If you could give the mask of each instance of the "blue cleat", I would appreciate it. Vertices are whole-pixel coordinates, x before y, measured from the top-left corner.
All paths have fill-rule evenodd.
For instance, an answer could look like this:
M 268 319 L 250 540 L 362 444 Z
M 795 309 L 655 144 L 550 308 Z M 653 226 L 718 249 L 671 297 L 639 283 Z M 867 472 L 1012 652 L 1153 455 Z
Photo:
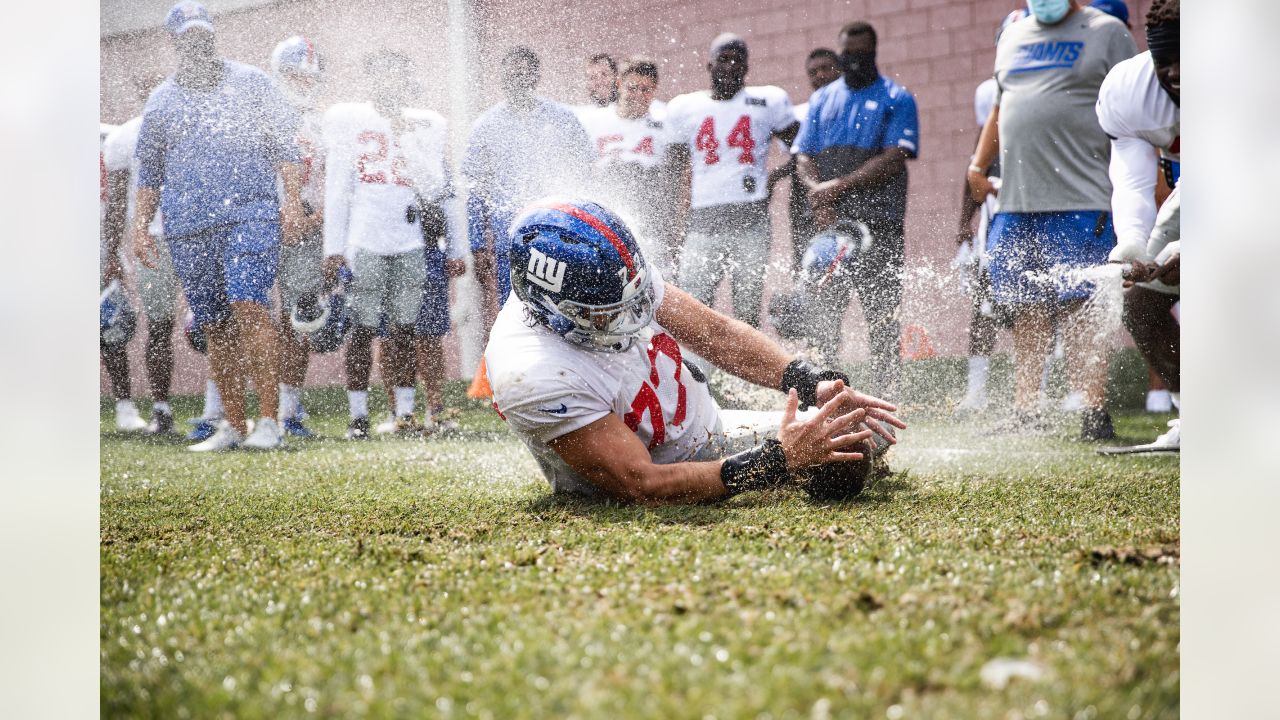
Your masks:
M 187 439 L 194 442 L 200 442 L 210 438 L 217 432 L 217 427 L 218 419 L 195 418 L 190 421 L 194 426 L 188 435 Z
M 284 419 L 282 425 L 286 434 L 295 437 L 307 439 L 312 439 L 316 437 L 315 433 L 303 425 L 302 416 L 295 416 L 293 417 Z

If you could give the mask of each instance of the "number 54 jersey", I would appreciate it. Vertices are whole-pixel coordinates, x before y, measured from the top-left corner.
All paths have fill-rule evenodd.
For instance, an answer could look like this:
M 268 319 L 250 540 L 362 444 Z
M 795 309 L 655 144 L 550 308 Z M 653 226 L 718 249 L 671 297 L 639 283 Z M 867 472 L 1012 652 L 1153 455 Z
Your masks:
M 574 346 L 543 325 L 526 319 L 523 303 L 512 294 L 496 318 L 484 356 L 496 410 L 531 451 L 554 491 L 592 495 L 599 493 L 592 484 L 572 470 L 548 444 L 555 439 L 593 423 L 611 413 L 617 415 L 649 450 L 655 463 L 664 464 L 691 460 L 711 435 L 721 431 L 720 411 L 704 379 L 683 362 L 683 352 L 678 343 L 655 320 L 647 329 L 648 338 L 639 340 L 625 353 L 594 352 Z M 650 272 L 655 272 L 655 306 L 661 306 L 665 284 L 651 265 Z
M 722 101 L 712 99 L 710 91 L 704 90 L 676 96 L 667 106 L 668 142 L 685 144 L 689 147 L 692 170 L 691 208 L 698 208 L 759 201 L 767 197 L 767 157 L 772 134 L 795 123 L 791 103 L 785 91 L 775 86 L 747 86 L 730 99 Z

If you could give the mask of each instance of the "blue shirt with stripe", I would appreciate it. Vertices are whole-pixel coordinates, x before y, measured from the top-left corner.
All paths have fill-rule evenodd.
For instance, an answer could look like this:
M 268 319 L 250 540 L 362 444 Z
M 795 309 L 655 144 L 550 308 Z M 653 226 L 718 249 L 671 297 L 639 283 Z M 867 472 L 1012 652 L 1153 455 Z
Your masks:
M 812 158 L 817 166 L 819 179 L 824 181 L 850 173 L 887 148 L 900 147 L 911 159 L 919 155 L 919 120 L 915 98 L 907 89 L 887 77 L 879 76 L 876 81 L 863 88 L 851 89 L 842 77 L 814 92 L 809 101 L 809 107 L 794 146 L 796 151 Z M 838 216 L 858 219 L 903 219 L 906 206 L 907 174 L 903 172 L 875 187 L 847 191 L 837 200 L 836 211 Z

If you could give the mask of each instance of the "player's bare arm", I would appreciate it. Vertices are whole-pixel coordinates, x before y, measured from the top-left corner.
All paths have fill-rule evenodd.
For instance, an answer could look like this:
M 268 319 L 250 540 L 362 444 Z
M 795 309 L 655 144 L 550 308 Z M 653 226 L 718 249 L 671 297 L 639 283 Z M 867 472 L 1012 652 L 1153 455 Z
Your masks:
M 301 241 L 308 225 L 301 198 L 302 179 L 304 170 L 303 163 L 286 162 L 279 165 L 278 172 L 284 187 L 284 196 L 281 200 L 280 206 L 282 241 L 284 245 L 294 245 Z
M 657 321 L 681 343 L 714 365 L 749 382 L 768 388 L 790 389 L 800 382 L 800 365 L 808 373 L 812 367 L 802 363 L 758 330 L 743 322 L 718 313 L 668 282 L 665 286 L 665 299 L 657 310 Z M 822 404 L 839 397 L 838 408 L 866 410 L 868 426 L 890 443 L 896 442 L 893 433 L 884 428 L 883 422 L 903 430 L 908 426 L 892 414 L 897 409 L 894 405 L 878 398 L 860 393 L 846 385 L 842 379 L 822 379 L 815 383 L 815 402 Z
M 705 462 L 655 463 L 643 443 L 616 415 L 611 414 L 550 442 L 552 449 L 576 471 L 614 499 L 622 502 L 657 505 L 698 503 L 717 499 L 749 489 L 785 482 L 790 473 L 820 464 L 860 460 L 864 454 L 851 450 L 872 436 L 870 430 L 856 430 L 867 412 L 860 408 L 833 418 L 842 404 L 836 399 L 829 401 L 812 418 L 797 420 L 798 394 L 792 389 L 786 404 L 776 446 L 769 444 L 722 460 Z
M 910 156 L 909 151 L 896 146 L 885 148 L 851 173 L 817 183 L 810 188 L 810 202 L 814 207 L 832 205 L 840 195 L 850 190 L 877 185 L 906 171 L 906 161 Z
M 133 226 L 131 230 L 131 244 L 133 253 L 143 265 L 149 268 L 155 268 L 158 255 L 158 250 L 155 244 L 155 240 L 148 229 L 158 209 L 160 193 L 159 188 L 139 186 L 136 191 L 135 201 L 136 205 Z
M 119 257 L 119 249 L 126 231 L 127 217 L 127 197 L 129 181 L 129 170 L 114 170 L 107 176 L 107 205 L 103 225 L 105 261 L 101 282 L 104 287 L 112 281 L 122 279 L 122 270 Z
M 999 154 L 999 126 L 1000 106 L 996 105 L 992 109 L 980 134 L 977 145 L 966 176 L 972 197 L 976 203 L 982 203 L 987 196 L 999 194 L 988 178 L 986 171 L 997 158 Z
M 801 153 L 796 156 L 797 167 L 796 172 L 807 190 L 811 195 L 819 183 L 817 165 L 809 155 Z M 814 220 L 817 227 L 825 229 L 831 226 L 835 222 L 834 207 L 830 204 L 822 204 L 814 203 L 811 196 L 810 202 L 814 213 Z

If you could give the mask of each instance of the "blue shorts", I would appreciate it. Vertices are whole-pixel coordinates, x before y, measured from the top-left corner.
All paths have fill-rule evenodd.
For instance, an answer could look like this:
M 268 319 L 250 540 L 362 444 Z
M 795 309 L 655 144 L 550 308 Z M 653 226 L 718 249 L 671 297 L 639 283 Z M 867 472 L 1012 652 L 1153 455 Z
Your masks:
M 426 248 L 425 253 L 425 260 L 427 267 L 426 280 L 424 284 L 422 302 L 415 325 L 415 335 L 421 337 L 438 337 L 446 335 L 450 329 L 449 298 L 449 279 L 447 275 L 445 253 L 435 248 Z
M 270 291 L 275 282 L 279 258 L 280 226 L 275 222 L 249 222 L 215 228 L 196 234 L 168 240 L 175 271 L 182 284 L 183 291 L 197 326 L 223 322 L 231 316 L 231 302 L 251 302 L 270 307 Z
M 1067 278 L 1064 271 L 1107 263 L 1108 256 L 1116 241 L 1110 213 L 1106 211 L 1075 211 L 1068 212 L 998 213 L 992 221 L 987 241 L 992 287 L 992 299 L 996 305 L 1040 304 L 1080 300 L 1089 297 L 1094 291 L 1093 283 Z

